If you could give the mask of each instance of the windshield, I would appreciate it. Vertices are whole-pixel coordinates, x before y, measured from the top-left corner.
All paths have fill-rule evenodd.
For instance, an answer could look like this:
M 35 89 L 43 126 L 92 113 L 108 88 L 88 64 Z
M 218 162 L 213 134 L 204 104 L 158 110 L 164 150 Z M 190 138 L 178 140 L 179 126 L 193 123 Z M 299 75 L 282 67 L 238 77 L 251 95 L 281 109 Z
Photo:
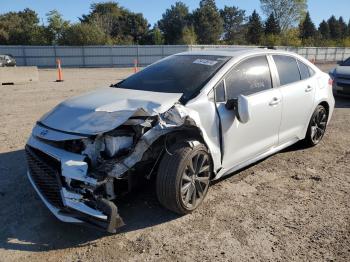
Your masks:
M 133 75 L 116 85 L 116 87 L 128 89 L 131 89 L 147 91 L 171 93 L 183 93 L 181 101 L 187 101 L 194 97 L 215 74 L 230 58 L 225 56 L 201 55 L 176 55 L 154 64 Z
M 341 65 L 342 66 L 350 66 L 350 58 L 349 58 L 345 60 Z

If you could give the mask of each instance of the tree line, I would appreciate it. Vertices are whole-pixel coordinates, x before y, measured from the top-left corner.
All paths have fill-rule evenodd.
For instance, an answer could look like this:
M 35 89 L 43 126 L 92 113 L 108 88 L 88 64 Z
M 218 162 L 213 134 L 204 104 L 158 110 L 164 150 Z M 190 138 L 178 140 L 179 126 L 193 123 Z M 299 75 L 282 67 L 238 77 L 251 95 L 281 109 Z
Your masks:
M 159 21 L 151 27 L 146 18 L 140 13 L 135 13 L 121 6 L 115 2 L 104 2 L 92 4 L 89 13 L 79 18 L 79 23 L 71 23 L 65 20 L 57 10 L 53 10 L 46 14 L 47 23 L 41 23 L 37 13 L 33 10 L 27 8 L 22 11 L 5 13 L 0 15 L 0 45 L 110 45 L 115 44 L 124 45 L 131 44 L 150 45 L 167 44 L 171 45 L 178 44 L 231 44 L 275 46 L 279 45 L 298 46 L 350 46 L 350 20 L 347 24 L 342 17 L 331 16 L 328 20 L 323 20 L 317 28 L 313 22 L 307 9 L 307 0 L 260 0 L 261 10 L 266 18 L 264 21 L 255 9 L 252 14 L 247 15 L 245 10 L 235 6 L 226 6 L 220 10 L 217 6 L 215 0 L 201 0 L 198 7 L 191 12 L 186 4 L 182 2 L 177 2 L 166 10 Z

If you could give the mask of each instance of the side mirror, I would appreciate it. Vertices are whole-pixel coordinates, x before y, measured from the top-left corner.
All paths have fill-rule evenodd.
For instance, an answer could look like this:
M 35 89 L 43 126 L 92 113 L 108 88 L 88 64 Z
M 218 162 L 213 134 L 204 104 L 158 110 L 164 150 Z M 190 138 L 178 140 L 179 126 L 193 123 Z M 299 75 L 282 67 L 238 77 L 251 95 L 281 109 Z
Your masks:
M 228 99 L 225 105 L 225 106 L 227 110 L 235 110 L 238 106 L 238 98 L 233 98 L 235 99 Z
M 337 61 L 337 64 L 341 66 L 342 65 L 344 61 Z
M 242 95 L 240 95 L 236 98 L 234 99 L 230 99 L 226 102 L 226 106 L 225 104 L 227 110 L 233 110 L 235 113 L 238 120 L 242 123 L 247 123 L 250 119 L 250 108 L 249 101 L 247 97 Z

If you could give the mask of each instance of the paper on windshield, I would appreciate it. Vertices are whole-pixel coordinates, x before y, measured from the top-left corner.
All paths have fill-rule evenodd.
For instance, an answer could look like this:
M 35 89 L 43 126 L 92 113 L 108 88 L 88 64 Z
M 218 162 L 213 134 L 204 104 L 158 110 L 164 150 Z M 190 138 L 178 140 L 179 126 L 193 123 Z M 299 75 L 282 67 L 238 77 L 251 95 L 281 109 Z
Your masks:
M 212 66 L 218 63 L 219 62 L 214 60 L 200 59 L 196 59 L 196 60 L 192 62 L 195 64 L 199 64 L 203 65 Z

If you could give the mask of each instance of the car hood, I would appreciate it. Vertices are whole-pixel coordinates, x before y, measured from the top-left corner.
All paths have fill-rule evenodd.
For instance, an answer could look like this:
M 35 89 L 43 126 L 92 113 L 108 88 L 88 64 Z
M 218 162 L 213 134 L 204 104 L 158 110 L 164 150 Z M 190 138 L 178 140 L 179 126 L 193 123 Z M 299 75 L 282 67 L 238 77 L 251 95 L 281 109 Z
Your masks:
M 89 135 L 94 135 L 109 131 L 121 125 L 133 115 L 154 115 L 162 113 L 169 109 L 181 98 L 182 94 L 178 93 L 165 93 L 144 91 L 116 88 L 103 88 L 67 100 L 61 103 L 41 118 L 39 122 L 50 128 L 67 132 Z
M 335 69 L 335 73 L 338 75 L 346 75 L 350 76 L 350 66 L 337 66 Z

